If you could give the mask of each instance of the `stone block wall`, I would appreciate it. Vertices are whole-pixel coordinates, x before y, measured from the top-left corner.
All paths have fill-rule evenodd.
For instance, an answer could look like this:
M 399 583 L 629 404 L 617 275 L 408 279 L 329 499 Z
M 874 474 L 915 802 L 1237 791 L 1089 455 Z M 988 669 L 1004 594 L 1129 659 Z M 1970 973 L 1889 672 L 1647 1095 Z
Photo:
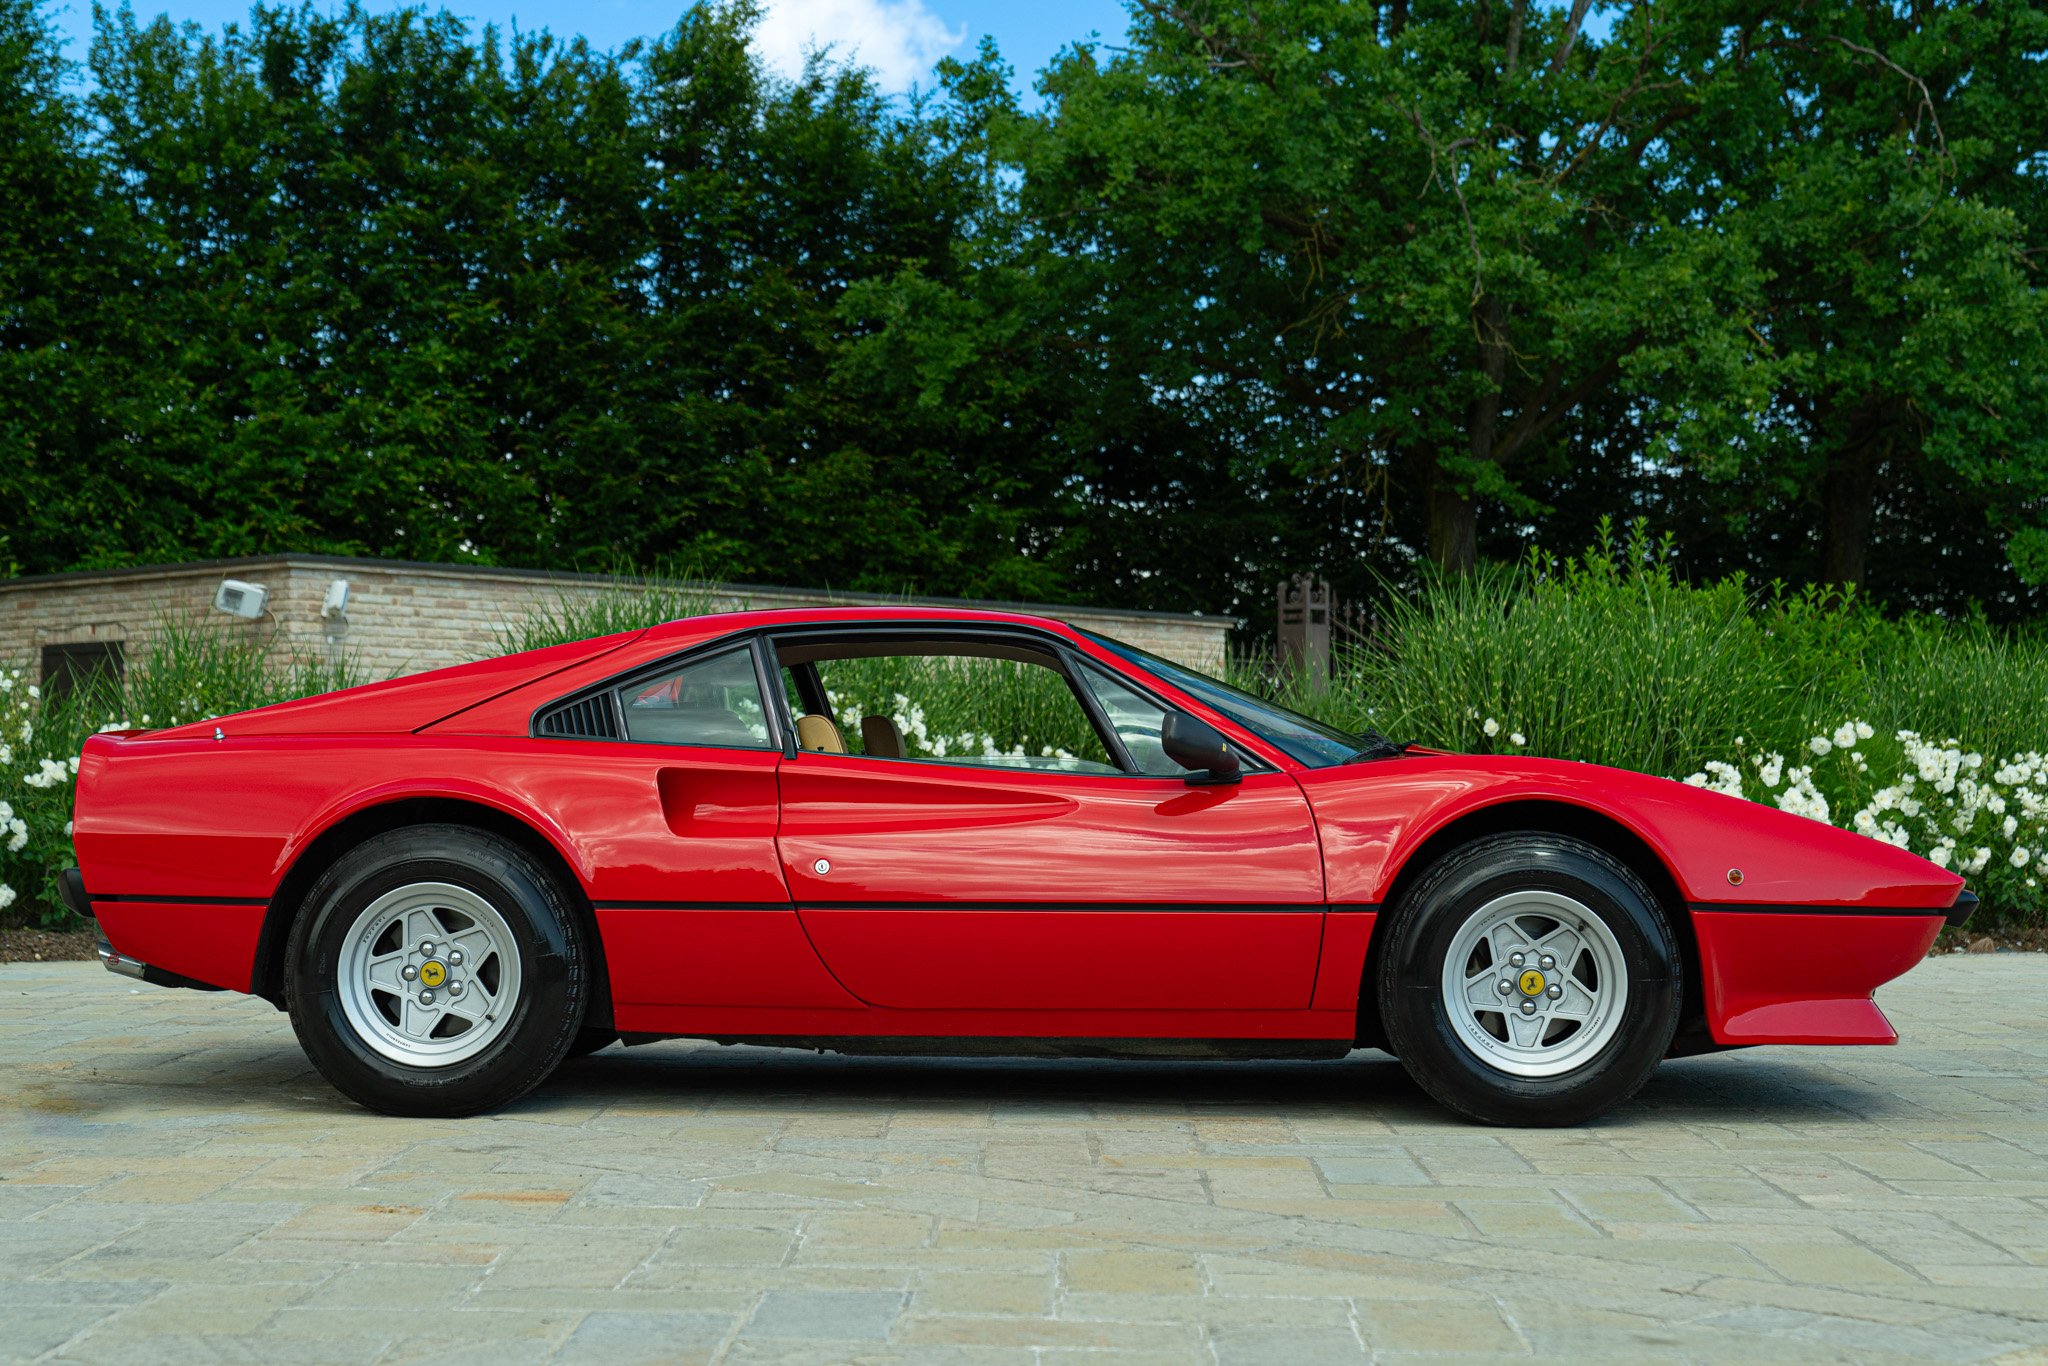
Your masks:
M 261 558 L 0 580 L 0 666 L 17 667 L 38 678 L 44 645 L 114 641 L 131 661 L 146 653 L 163 620 L 178 618 L 210 630 L 271 642 L 281 651 L 304 659 L 347 654 L 365 680 L 416 672 L 501 654 L 507 626 L 572 598 L 595 599 L 633 586 L 610 577 L 434 565 L 340 557 L 309 556 Z M 1226 658 L 1231 618 L 1027 605 L 1020 609 L 1056 616 L 1206 671 L 1217 671 Z M 838 604 L 967 605 L 948 599 L 909 600 L 871 595 L 737 585 L 707 585 L 708 611 Z M 262 584 L 270 593 L 265 618 L 251 623 L 212 609 L 213 593 L 224 577 Z M 324 621 L 319 612 L 330 582 L 338 577 L 351 584 L 345 621 Z

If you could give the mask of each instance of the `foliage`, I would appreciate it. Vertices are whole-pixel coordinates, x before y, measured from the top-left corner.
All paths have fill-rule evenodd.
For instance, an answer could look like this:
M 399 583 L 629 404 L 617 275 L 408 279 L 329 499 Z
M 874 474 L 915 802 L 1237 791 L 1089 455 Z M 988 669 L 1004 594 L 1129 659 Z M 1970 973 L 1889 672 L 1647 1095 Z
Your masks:
M 989 185 L 924 107 L 898 108 L 862 70 L 818 64 L 794 82 L 770 75 L 746 50 L 757 9 L 747 2 L 689 9 L 671 32 L 612 54 L 543 33 L 480 33 L 447 11 L 261 7 L 220 33 L 99 9 L 88 93 L 70 88 L 33 0 L 0 0 L 0 187 L 12 208 L 0 242 L 0 313 L 0 501 L 13 511 L 0 559 L 27 571 L 293 550 L 556 567 L 691 558 L 728 577 L 888 590 L 1051 593 L 1058 585 L 1020 555 L 1014 501 L 1040 507 L 1050 495 L 1025 450 L 956 449 L 945 434 L 905 445 L 921 400 L 852 354 L 871 326 L 848 293 L 908 270 L 943 281 Z
M 499 652 L 510 653 L 632 631 L 713 611 L 714 601 L 702 579 L 688 572 L 639 576 L 621 573 L 597 590 L 564 593 L 501 625 L 496 635 Z
M 349 686 L 360 681 L 348 660 L 281 655 L 269 645 L 174 616 L 156 623 L 149 650 L 139 652 L 118 685 L 98 682 L 58 699 L 48 699 L 18 670 L 0 670 L 0 811 L 0 913 L 21 903 L 14 916 L 33 915 L 40 924 L 59 925 L 70 917 L 57 897 L 58 872 L 76 862 L 71 843 L 72 789 L 84 740 L 101 730 L 173 726 Z
M 667 33 L 606 53 L 570 37 L 471 28 L 448 11 L 263 7 L 218 32 L 99 9 L 88 82 L 62 60 L 43 0 L 0 0 L 0 338 L 0 573 L 306 549 L 546 567 L 689 560 L 710 573 L 760 581 L 1239 612 L 1261 623 L 1276 577 L 1315 568 L 1357 600 L 1429 558 L 1456 567 L 1582 540 L 1616 508 L 1654 516 L 1690 576 L 1858 582 L 1889 605 L 2019 616 L 2039 605 L 2048 552 L 2048 342 L 2040 271 L 2048 222 L 2048 13 L 2040 0 L 1758 10 L 1714 0 L 1628 0 L 1587 31 L 1586 8 L 1481 0 L 1365 5 L 1336 0 L 1134 0 L 1127 44 L 1075 43 L 1037 76 L 1042 101 L 1027 112 L 997 51 L 943 66 L 937 90 L 891 99 L 862 70 L 821 61 L 788 81 L 750 55 L 754 0 L 694 4 Z
M 901 656 L 828 661 L 820 666 L 822 680 L 837 713 L 835 719 L 851 742 L 859 740 L 861 719 L 874 714 L 892 719 L 904 739 L 907 756 L 938 758 L 976 756 L 1112 762 L 1078 701 L 1059 675 L 1039 665 L 968 657 Z
M 1415 598 L 1390 594 L 1376 639 L 1339 652 L 1328 688 L 1318 691 L 1258 656 L 1240 662 L 1237 681 L 1347 730 L 1374 727 L 1397 738 L 1465 752 L 1525 753 L 1600 763 L 1701 783 L 1885 838 L 1968 872 L 1995 914 L 2038 918 L 2048 910 L 2031 865 L 2048 835 L 2048 642 L 2037 633 L 1933 618 L 1887 619 L 1862 602 L 1820 588 L 1755 590 L 1740 576 L 1692 586 L 1672 574 L 1668 549 L 1637 522 L 1618 545 L 1610 532 L 1576 560 L 1533 555 L 1518 570 L 1433 578 Z

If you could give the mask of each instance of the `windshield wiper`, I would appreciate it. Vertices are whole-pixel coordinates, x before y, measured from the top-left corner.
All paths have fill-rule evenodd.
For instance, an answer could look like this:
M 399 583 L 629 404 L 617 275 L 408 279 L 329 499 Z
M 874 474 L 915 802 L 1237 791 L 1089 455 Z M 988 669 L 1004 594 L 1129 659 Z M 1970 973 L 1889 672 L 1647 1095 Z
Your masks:
M 1393 741 L 1376 730 L 1368 729 L 1353 736 L 1362 746 L 1343 761 L 1347 764 L 1399 757 L 1410 749 L 1413 742 L 1401 742 Z

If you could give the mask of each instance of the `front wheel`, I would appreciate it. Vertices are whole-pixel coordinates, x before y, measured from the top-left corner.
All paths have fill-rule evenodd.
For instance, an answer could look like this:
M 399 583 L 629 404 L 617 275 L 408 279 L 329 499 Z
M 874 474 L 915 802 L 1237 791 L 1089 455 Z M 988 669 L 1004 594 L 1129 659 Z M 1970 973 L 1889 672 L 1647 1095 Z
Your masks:
M 1503 1125 L 1550 1126 L 1578 1123 L 1609 1110 L 1636 1093 L 1668 1050 L 1681 1009 L 1683 969 L 1677 938 L 1662 906 L 1634 872 L 1599 847 L 1568 837 L 1529 832 L 1494 836 L 1457 849 L 1429 869 L 1389 910 L 1377 984 L 1390 1046 L 1420 1086 L 1446 1106 L 1476 1120 Z
M 405 828 L 374 837 L 343 855 L 314 885 L 287 941 L 286 999 L 295 1031 L 312 1062 L 339 1091 L 373 1109 L 397 1115 L 454 1116 L 497 1108 L 524 1094 L 555 1069 L 579 1035 L 589 988 L 588 960 L 577 919 L 556 879 L 525 850 L 495 835 L 465 827 L 435 825 Z

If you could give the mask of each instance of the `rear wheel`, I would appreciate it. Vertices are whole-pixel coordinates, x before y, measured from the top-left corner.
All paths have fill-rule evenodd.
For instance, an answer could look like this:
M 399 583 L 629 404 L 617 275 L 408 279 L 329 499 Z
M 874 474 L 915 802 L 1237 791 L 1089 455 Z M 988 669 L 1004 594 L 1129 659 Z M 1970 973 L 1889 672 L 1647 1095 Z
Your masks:
M 1537 1126 L 1575 1124 L 1604 1112 L 1636 1093 L 1669 1048 L 1679 1015 L 1683 977 L 1677 937 L 1657 898 L 1625 864 L 1585 841 L 1547 834 L 1521 833 L 1490 837 L 1454 851 L 1424 873 L 1388 912 L 1377 990 L 1391 1048 L 1421 1086 L 1444 1105 L 1488 1123 Z
M 365 1105 L 388 1113 L 429 1116 L 465 1115 L 504 1105 L 538 1084 L 558 1065 L 578 1036 L 589 988 L 588 959 L 577 920 L 557 880 L 523 849 L 495 835 L 459 826 L 410 827 L 378 836 L 343 855 L 315 884 L 287 942 L 287 1001 L 295 1031 L 312 1062 L 338 1090 Z

